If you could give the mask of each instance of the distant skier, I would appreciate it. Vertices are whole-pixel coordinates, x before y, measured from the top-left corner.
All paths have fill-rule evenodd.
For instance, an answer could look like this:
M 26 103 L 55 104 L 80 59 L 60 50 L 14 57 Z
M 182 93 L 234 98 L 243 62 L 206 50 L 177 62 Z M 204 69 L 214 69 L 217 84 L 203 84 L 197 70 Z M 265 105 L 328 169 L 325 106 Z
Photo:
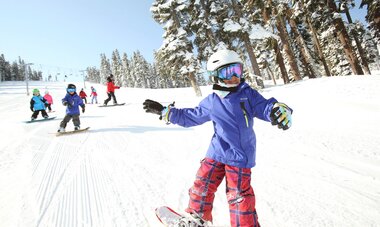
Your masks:
M 72 119 L 73 121 L 74 126 L 74 130 L 79 130 L 80 128 L 80 120 L 79 115 L 80 117 L 79 105 L 82 109 L 82 113 L 86 112 L 85 111 L 85 104 L 84 104 L 82 99 L 77 95 L 76 90 L 76 86 L 73 84 L 68 84 L 66 96 L 62 99 L 62 105 L 67 106 L 66 110 L 66 114 L 64 118 L 60 124 L 60 129 L 59 127 L 58 132 L 65 132 L 65 129 L 68 122 Z
M 31 119 L 32 121 L 36 119 L 40 112 L 41 112 L 43 118 L 45 118 L 45 119 L 49 117 L 45 109 L 46 109 L 45 105 L 49 103 L 48 102 L 45 98 L 40 95 L 40 93 L 39 89 L 33 89 L 33 96 L 30 101 L 30 109 L 33 113 L 31 117 Z
M 49 113 L 53 111 L 52 110 L 51 106 L 53 103 L 53 99 L 51 95 L 50 95 L 48 90 L 46 90 L 45 93 L 44 97 L 47 101 L 49 103 L 45 104 L 46 107 L 49 111 Z
M 108 97 L 104 102 L 105 107 L 111 99 L 112 97 L 113 99 L 113 104 L 117 104 L 117 101 L 115 95 L 115 89 L 119 89 L 120 88 L 119 86 L 115 86 L 113 80 L 113 76 L 111 73 L 109 77 L 107 77 L 107 93 Z
M 83 87 L 79 93 L 80 98 L 83 100 L 84 100 L 85 104 L 87 104 L 87 98 L 86 100 L 87 95 L 84 90 Z
M 97 97 L 98 96 L 96 90 L 92 85 L 91 88 L 91 92 L 90 97 L 92 97 L 91 102 L 92 105 L 94 102 L 95 99 L 95 103 L 98 104 Z
M 202 227 L 205 222 L 212 222 L 212 211 L 215 192 L 224 178 L 226 179 L 226 193 L 229 206 L 231 226 L 249 226 L 260 227 L 255 206 L 255 197 L 251 182 L 251 168 L 255 166 L 256 146 L 256 139 L 253 127 L 255 117 L 271 123 L 281 129 L 285 130 L 291 127 L 292 121 L 291 115 L 292 111 L 287 105 L 280 103 L 274 98 L 267 99 L 243 81 L 243 62 L 236 52 L 229 50 L 220 50 L 211 55 L 207 63 L 207 67 L 213 86 L 214 92 L 201 101 L 196 108 L 175 108 L 174 103 L 164 108 L 160 103 L 150 100 L 145 100 L 143 108 L 149 113 L 157 114 L 167 122 L 186 127 L 197 126 L 209 121 L 213 121 L 214 131 L 206 156 L 202 161 L 193 185 L 189 190 L 190 201 L 186 210 L 192 217 L 180 221 L 187 223 L 197 223 Z

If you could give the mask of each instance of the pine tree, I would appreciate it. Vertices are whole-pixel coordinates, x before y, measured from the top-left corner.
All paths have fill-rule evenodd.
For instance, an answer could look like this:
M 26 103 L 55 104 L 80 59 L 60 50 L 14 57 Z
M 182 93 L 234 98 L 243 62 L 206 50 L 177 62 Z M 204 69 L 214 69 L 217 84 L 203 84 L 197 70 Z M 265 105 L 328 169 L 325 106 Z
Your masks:
M 1 81 L 0 79 L 1 83 L 2 81 L 6 81 L 10 79 L 10 67 L 9 62 L 5 60 L 5 58 L 4 54 L 1 54 L 0 57 L 0 75 Z
M 109 75 L 111 72 L 111 68 L 110 63 L 105 54 L 101 54 L 100 72 L 100 83 L 104 84 L 106 83 L 106 79 Z
M 214 47 L 216 47 L 219 42 L 218 38 L 214 32 L 220 29 L 219 25 L 215 19 L 218 14 L 223 12 L 226 8 L 222 8 L 219 1 L 205 0 L 191 0 L 190 8 L 190 28 L 194 35 L 194 44 L 196 45 L 198 52 L 197 59 L 201 61 L 207 61 L 208 57 L 214 52 Z
M 230 11 L 228 15 L 224 15 L 226 21 L 225 21 L 223 30 L 228 34 L 228 38 L 231 41 L 240 41 L 242 44 L 242 48 L 244 48 L 244 53 L 246 52 L 250 61 L 253 72 L 255 75 L 256 82 L 260 87 L 264 87 L 262 75 L 258 64 L 256 55 L 254 50 L 253 45 L 249 36 L 250 32 L 252 29 L 252 24 L 248 22 L 246 12 L 243 7 L 243 4 L 236 0 L 229 0 L 228 3 Z
M 269 1 L 272 7 L 272 16 L 275 17 L 275 24 L 278 31 L 278 34 L 281 40 L 281 42 L 288 60 L 292 75 L 294 80 L 301 80 L 302 78 L 300 74 L 296 58 L 295 57 L 294 52 L 292 49 L 289 38 L 289 35 L 286 28 L 286 20 L 285 22 L 284 18 L 286 15 L 287 6 L 284 4 L 279 3 L 281 2 L 276 2 L 276 0 L 273 0 Z
M 297 0 L 297 3 L 299 3 L 300 10 L 302 11 L 302 15 L 301 15 L 306 23 L 306 29 L 308 29 L 310 34 L 312 35 L 313 45 L 319 59 L 315 60 L 320 60 L 323 66 L 325 73 L 326 76 L 331 76 L 331 71 L 326 61 L 321 42 L 314 24 L 312 18 L 313 18 L 312 14 L 315 13 L 317 14 L 318 7 L 316 7 L 315 2 L 306 0 Z
M 378 0 L 362 0 L 360 5 L 360 9 L 361 8 L 366 5 L 367 5 L 367 14 L 366 19 L 369 24 L 369 25 L 374 37 L 375 38 L 380 52 L 380 1 Z
M 131 76 L 130 60 L 128 59 L 128 55 L 125 53 L 124 52 L 122 59 L 122 85 L 128 87 L 134 87 L 134 81 L 132 77 Z
M 120 52 L 116 49 L 115 49 L 112 54 L 111 63 L 111 70 L 114 77 L 114 83 L 121 86 L 122 84 L 122 62 L 119 53 Z
M 182 0 L 175 0 L 169 1 L 163 0 L 159 0 L 154 2 L 151 8 L 154 19 L 160 24 L 164 25 L 165 32 L 163 36 L 164 39 L 163 44 L 159 50 L 160 59 L 155 59 L 165 62 L 167 66 L 171 68 L 169 72 L 172 77 L 177 77 L 179 73 L 181 77 L 187 77 L 194 89 L 197 96 L 201 96 L 201 91 L 195 78 L 195 72 L 197 62 L 193 52 L 194 48 L 192 42 L 188 39 L 189 33 L 191 33 L 189 21 L 189 3 Z
M 341 18 L 339 14 L 338 15 L 338 10 L 334 0 L 326 0 L 333 23 L 335 27 L 335 30 L 340 41 L 343 47 L 346 57 L 350 64 L 352 69 L 353 73 L 358 75 L 362 75 L 364 74 L 357 57 L 352 47 L 350 38 L 349 37 L 347 31 Z
M 304 39 L 299 30 L 299 24 L 300 21 L 295 18 L 296 13 L 294 8 L 286 7 L 285 11 L 289 26 L 290 26 L 292 33 L 297 45 L 296 45 L 299 50 L 299 58 L 301 61 L 303 65 L 305 75 L 310 78 L 316 78 L 316 73 L 313 66 L 314 62 Z
M 137 51 L 133 53 L 131 61 L 132 69 L 131 74 L 132 72 L 133 78 L 134 76 L 135 83 L 134 87 L 143 88 L 147 88 L 147 82 L 146 75 L 147 77 L 148 68 L 145 60 L 142 56 L 139 51 Z
M 342 0 L 340 3 L 339 8 L 340 12 L 344 12 L 346 14 L 347 20 L 349 24 L 348 30 L 348 34 L 351 34 L 355 42 L 356 48 L 360 57 L 361 62 L 365 73 L 367 74 L 371 74 L 368 64 L 368 62 L 367 57 L 365 52 L 361 46 L 361 44 L 359 40 L 358 33 L 357 33 L 349 11 L 350 7 L 354 7 L 355 3 L 351 0 Z

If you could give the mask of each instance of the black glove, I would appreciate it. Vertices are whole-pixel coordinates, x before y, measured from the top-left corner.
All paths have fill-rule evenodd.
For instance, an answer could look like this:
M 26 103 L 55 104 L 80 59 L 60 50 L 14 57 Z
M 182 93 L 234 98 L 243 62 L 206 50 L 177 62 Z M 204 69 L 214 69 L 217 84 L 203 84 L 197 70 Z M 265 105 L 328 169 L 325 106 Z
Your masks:
M 30 109 L 33 113 L 34 112 L 33 107 L 30 107 Z
M 155 101 L 148 99 L 146 99 L 143 104 L 143 108 L 147 113 L 151 113 L 156 114 L 161 116 L 162 110 L 165 108 L 161 104 Z
M 272 109 L 270 116 L 271 121 L 272 125 L 277 125 L 279 129 L 281 129 L 286 130 L 290 128 L 292 124 L 292 114 L 293 110 L 283 103 L 275 103 Z
M 82 113 L 86 112 L 85 111 L 85 106 L 83 106 L 82 109 Z
M 72 108 L 72 104 L 68 103 L 70 102 L 64 101 L 63 104 L 65 106 L 69 106 L 67 107 Z

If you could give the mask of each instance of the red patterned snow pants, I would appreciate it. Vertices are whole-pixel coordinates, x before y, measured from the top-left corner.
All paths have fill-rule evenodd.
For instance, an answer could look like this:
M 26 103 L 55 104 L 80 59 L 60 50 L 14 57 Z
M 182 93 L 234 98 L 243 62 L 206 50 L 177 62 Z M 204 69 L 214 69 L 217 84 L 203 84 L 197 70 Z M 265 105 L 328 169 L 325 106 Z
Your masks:
M 212 213 L 214 194 L 225 176 L 226 178 L 226 192 L 229 205 L 230 217 L 231 226 L 250 227 L 260 227 L 255 207 L 255 197 L 254 192 L 250 184 L 251 176 L 251 168 L 242 168 L 226 165 L 208 158 L 206 158 L 202 161 L 193 185 L 189 190 L 189 194 L 190 198 L 188 207 L 185 212 L 191 213 L 195 212 L 205 220 L 212 221 Z

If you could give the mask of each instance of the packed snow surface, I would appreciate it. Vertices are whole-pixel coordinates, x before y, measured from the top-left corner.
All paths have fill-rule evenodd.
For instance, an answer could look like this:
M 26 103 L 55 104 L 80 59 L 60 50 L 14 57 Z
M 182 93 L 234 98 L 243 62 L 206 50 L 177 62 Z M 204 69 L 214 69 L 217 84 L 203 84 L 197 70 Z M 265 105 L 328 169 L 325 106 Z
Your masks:
M 26 96 L 25 82 L 2 82 L 0 86 L 0 139 L 0 226 L 54 227 L 99 226 L 161 226 L 154 214 L 155 207 L 166 205 L 182 213 L 188 202 L 188 192 L 213 133 L 212 123 L 190 128 L 168 125 L 158 119 L 157 115 L 144 113 L 141 103 L 147 98 L 159 101 L 166 105 L 174 101 L 177 108 L 194 107 L 203 99 L 195 96 L 192 88 L 167 89 L 161 90 L 121 88 L 115 92 L 119 102 L 126 102 L 125 106 L 102 108 L 89 104 L 81 118 L 81 127 L 91 126 L 90 130 L 83 133 L 57 137 L 55 133 L 65 113 L 65 107 L 59 102 L 64 96 L 67 83 L 59 82 L 29 82 L 29 89 L 40 88 L 42 95 L 47 88 L 54 100 L 52 116 L 58 117 L 54 120 L 28 124 L 22 122 L 31 118 L 29 103 L 31 96 Z M 267 98 L 274 97 L 293 108 L 293 127 L 286 131 L 280 130 L 268 123 L 257 119 L 254 127 L 257 137 L 257 164 L 252 170 L 252 183 L 256 196 L 256 205 L 260 223 L 262 227 L 327 226 L 380 226 L 380 74 L 369 76 L 354 76 L 314 79 L 263 89 L 260 93 Z M 229 226 L 229 215 L 223 182 L 215 197 L 213 214 L 215 226 Z M 101 103 L 106 97 L 104 85 L 86 83 L 86 93 L 90 94 L 89 85 L 95 86 Z M 210 87 L 202 87 L 203 97 L 212 92 Z M 66 130 L 74 129 L 71 121 Z M 83 83 L 75 83 L 79 89 Z

